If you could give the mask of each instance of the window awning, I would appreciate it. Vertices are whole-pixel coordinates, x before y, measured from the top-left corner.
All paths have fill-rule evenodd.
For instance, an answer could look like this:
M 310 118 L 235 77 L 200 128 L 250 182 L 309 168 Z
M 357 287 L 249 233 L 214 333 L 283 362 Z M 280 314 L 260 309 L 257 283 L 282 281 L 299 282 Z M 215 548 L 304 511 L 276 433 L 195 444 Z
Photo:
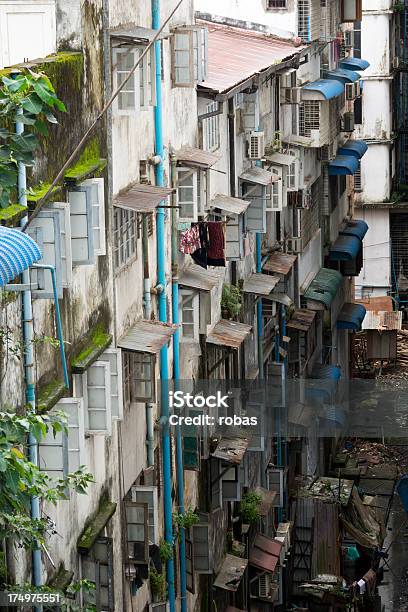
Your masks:
M 159 353 L 162 347 L 168 343 L 178 327 L 155 321 L 149 321 L 143 320 L 136 323 L 118 342 L 118 347 L 131 351 L 155 354 Z
M 307 332 L 311 327 L 313 323 L 316 316 L 316 311 L 305 309 L 298 309 L 293 312 L 292 318 L 287 322 L 287 328 L 291 328 L 300 331 Z
M 236 592 L 238 589 L 248 564 L 247 560 L 241 557 L 237 557 L 230 554 L 226 554 L 224 561 L 214 583 L 214 587 L 220 588 L 232 592 Z
M 266 272 L 279 273 L 277 274 L 288 275 L 291 271 L 293 266 L 298 256 L 285 253 L 276 252 L 269 256 L 262 269 Z
M 348 57 L 340 60 L 339 64 L 341 67 L 349 70 L 362 71 L 366 70 L 370 65 L 368 61 L 364 59 L 352 57 Z
M 340 234 L 336 240 L 331 246 L 329 255 L 331 260 L 336 261 L 350 261 L 356 258 L 362 246 L 361 240 L 355 236 L 349 235 L 342 235 Z
M 354 71 L 349 69 L 344 68 L 340 68 L 328 72 L 325 76 L 326 79 L 332 80 L 336 80 L 340 81 L 344 83 L 352 83 L 358 81 L 361 77 L 361 75 Z
M 265 299 L 271 300 L 286 306 L 289 307 L 293 304 L 293 301 L 287 294 L 274 290 L 267 296 L 265 296 Z
M 179 278 L 179 284 L 186 287 L 204 291 L 210 291 L 220 283 L 221 273 L 210 271 L 205 269 L 200 266 L 194 264 L 181 271 Z M 222 274 L 224 274 L 224 270 L 222 270 Z
M 238 322 L 221 319 L 215 326 L 207 337 L 207 344 L 211 344 L 223 347 L 226 347 L 234 349 L 238 349 L 252 330 L 252 326 Z
M 221 210 L 231 214 L 235 214 L 239 215 L 244 213 L 247 209 L 250 203 L 251 202 L 242 199 L 221 194 L 217 194 L 209 203 L 208 209 L 211 210 L 217 208 Z
M 212 454 L 213 457 L 236 465 L 240 464 L 249 445 L 249 438 L 237 436 L 235 437 L 222 437 Z
M 354 219 L 347 222 L 347 226 L 338 232 L 343 235 L 347 235 L 354 236 L 358 238 L 362 241 L 364 238 L 369 228 L 368 224 L 363 220 Z
M 211 152 L 196 148 L 184 147 L 174 153 L 178 163 L 185 166 L 206 170 L 210 168 L 220 159 L 220 155 Z
M 100 534 L 116 510 L 117 504 L 106 499 L 102 500 L 96 513 L 91 520 L 87 521 L 85 528 L 79 537 L 77 543 L 78 551 L 82 554 L 86 554 L 92 547 Z
M 112 343 L 113 337 L 103 325 L 98 323 L 94 328 L 90 329 L 86 335 L 82 338 L 77 347 L 75 347 L 71 358 L 71 369 L 73 373 L 82 374 L 89 368 Z
M 274 174 L 260 167 L 256 166 L 245 171 L 240 175 L 240 179 L 244 181 L 250 182 L 267 186 L 271 184 L 279 181 L 279 178 Z
M 318 100 L 323 101 L 332 99 L 341 95 L 344 93 L 344 84 L 340 81 L 332 79 L 320 79 L 302 86 L 302 100 Z
M 42 258 L 40 249 L 36 242 L 26 233 L 19 230 L 5 227 L 0 227 L 0 287 L 3 287 Z
M 144 184 L 137 184 L 124 191 L 115 197 L 114 202 L 113 201 L 115 207 L 142 213 L 149 213 L 154 212 L 156 208 L 160 206 L 161 202 L 167 198 L 170 195 L 175 192 L 175 189 L 167 188 Z
M 360 304 L 354 303 L 345 303 L 342 308 L 337 320 L 336 325 L 337 329 L 343 329 L 355 331 L 359 331 L 366 314 L 366 310 L 364 306 Z
M 267 516 L 272 508 L 274 507 L 274 504 L 277 494 L 275 491 L 271 491 L 268 489 L 263 488 L 259 486 L 254 489 L 254 493 L 255 493 L 261 497 L 261 501 L 259 509 L 259 514 L 262 516 Z
M 339 289 L 342 283 L 342 274 L 336 270 L 333 270 L 325 268 L 321 268 L 306 290 L 304 294 L 305 299 L 320 302 L 327 308 L 329 308 Z
M 145 45 L 149 44 L 153 39 L 157 33 L 157 30 L 141 27 L 134 24 L 130 24 L 126 27 L 112 28 L 108 31 L 111 37 L 125 42 Z M 171 34 L 163 32 L 157 37 L 160 39 L 168 38 Z
M 273 290 L 279 282 L 280 278 L 268 274 L 258 273 L 252 273 L 251 276 L 244 280 L 242 289 L 244 293 L 249 293 L 262 296 L 269 296 Z
M 262 534 L 258 533 L 255 538 L 253 545 L 250 550 L 249 555 L 249 564 L 261 570 L 273 573 L 278 565 L 282 547 L 283 546 L 282 542 L 270 538 Z
M 350 139 L 339 148 L 338 151 L 339 155 L 350 155 L 355 157 L 360 160 L 368 150 L 368 146 L 366 142 L 362 140 L 356 140 Z
M 351 155 L 338 155 L 335 159 L 329 161 L 328 168 L 328 172 L 329 176 L 350 175 L 354 175 L 358 170 L 359 166 L 358 159 Z
M 294 156 L 289 154 L 275 153 L 274 154 L 266 156 L 265 158 L 267 161 L 278 165 L 289 166 L 295 162 L 297 158 Z

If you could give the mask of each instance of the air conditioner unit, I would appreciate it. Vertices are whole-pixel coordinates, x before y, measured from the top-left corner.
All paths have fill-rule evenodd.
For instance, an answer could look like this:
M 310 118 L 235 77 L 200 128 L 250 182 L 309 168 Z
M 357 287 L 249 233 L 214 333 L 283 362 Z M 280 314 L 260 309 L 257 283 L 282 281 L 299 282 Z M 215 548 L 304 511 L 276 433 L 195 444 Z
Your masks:
M 264 132 L 251 132 L 250 135 L 248 145 L 248 155 L 249 159 L 255 160 L 259 160 L 264 157 L 265 149 L 265 141 Z
M 289 88 L 285 88 L 284 93 L 284 103 L 289 104 L 300 104 L 301 102 L 301 93 L 302 89 L 299 87 L 293 87 Z
M 287 239 L 287 249 L 288 253 L 295 254 L 300 254 L 302 251 L 302 238 L 300 237 L 292 237 Z
M 277 599 L 278 591 L 277 584 L 272 580 L 272 575 L 268 573 L 263 573 L 265 574 L 260 575 L 258 581 L 258 595 L 259 599 L 265 600 L 271 602 Z
M 344 32 L 344 48 L 346 49 L 350 49 L 354 47 L 354 31 L 350 30 L 348 30 Z
M 394 57 L 392 61 L 392 65 L 393 69 L 398 69 L 400 66 L 400 58 L 398 57 Z
M 355 97 L 355 83 L 346 83 L 345 86 L 345 94 L 346 100 L 353 100 Z
M 355 127 L 354 113 L 352 112 L 346 112 L 343 117 L 343 132 L 353 132 Z

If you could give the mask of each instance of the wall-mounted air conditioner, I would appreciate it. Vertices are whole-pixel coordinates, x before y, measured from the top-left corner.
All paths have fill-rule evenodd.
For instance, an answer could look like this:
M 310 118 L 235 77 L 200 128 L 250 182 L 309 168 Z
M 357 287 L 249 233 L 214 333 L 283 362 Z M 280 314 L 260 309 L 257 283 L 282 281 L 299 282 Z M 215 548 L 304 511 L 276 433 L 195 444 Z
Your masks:
M 249 137 L 248 144 L 248 158 L 252 160 L 259 160 L 263 158 L 265 151 L 265 141 L 264 132 L 251 132 Z

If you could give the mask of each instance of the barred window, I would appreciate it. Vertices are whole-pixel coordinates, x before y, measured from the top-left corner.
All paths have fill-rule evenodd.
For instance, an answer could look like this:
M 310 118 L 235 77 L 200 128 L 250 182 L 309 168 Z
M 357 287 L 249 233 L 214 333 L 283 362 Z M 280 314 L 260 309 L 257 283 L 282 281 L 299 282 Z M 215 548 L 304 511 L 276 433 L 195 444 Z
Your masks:
M 267 10 L 279 9 L 283 9 L 287 8 L 287 0 L 267 0 L 266 5 Z
M 299 106 L 299 136 L 310 137 L 311 135 L 311 130 L 320 130 L 320 102 L 313 100 L 307 100 L 302 102 Z
M 361 161 L 359 161 L 359 163 L 358 170 L 355 172 L 354 177 L 354 191 L 359 192 L 363 191 L 362 190 L 361 171 Z
M 126 210 L 116 207 L 114 210 L 114 260 L 116 268 L 120 268 L 134 258 L 137 254 L 137 212 Z
M 310 0 L 298 0 L 298 35 L 302 40 L 304 42 L 310 42 L 310 23 L 311 17 L 310 4 Z

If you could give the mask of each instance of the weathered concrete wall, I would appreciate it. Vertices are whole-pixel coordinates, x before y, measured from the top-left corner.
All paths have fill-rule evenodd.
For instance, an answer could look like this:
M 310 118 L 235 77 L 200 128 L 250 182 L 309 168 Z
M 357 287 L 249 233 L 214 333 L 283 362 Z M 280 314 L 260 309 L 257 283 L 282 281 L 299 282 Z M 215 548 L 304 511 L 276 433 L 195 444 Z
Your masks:
M 57 36 L 57 50 L 80 50 L 82 41 L 81 22 L 81 4 L 80 0 L 56 0 L 56 14 Z
M 367 209 L 363 208 L 358 211 L 358 217 L 364 219 L 370 227 L 364 239 L 363 245 L 364 267 L 360 275 L 356 280 L 355 284 L 357 297 L 366 296 L 386 295 L 391 283 L 391 258 L 390 235 L 389 212 L 387 208 L 377 209 Z
M 319 229 L 306 247 L 302 254 L 301 258 L 299 258 L 299 289 L 304 291 L 310 283 L 319 270 L 321 266 L 322 242 L 321 244 L 322 239 L 321 230 Z

